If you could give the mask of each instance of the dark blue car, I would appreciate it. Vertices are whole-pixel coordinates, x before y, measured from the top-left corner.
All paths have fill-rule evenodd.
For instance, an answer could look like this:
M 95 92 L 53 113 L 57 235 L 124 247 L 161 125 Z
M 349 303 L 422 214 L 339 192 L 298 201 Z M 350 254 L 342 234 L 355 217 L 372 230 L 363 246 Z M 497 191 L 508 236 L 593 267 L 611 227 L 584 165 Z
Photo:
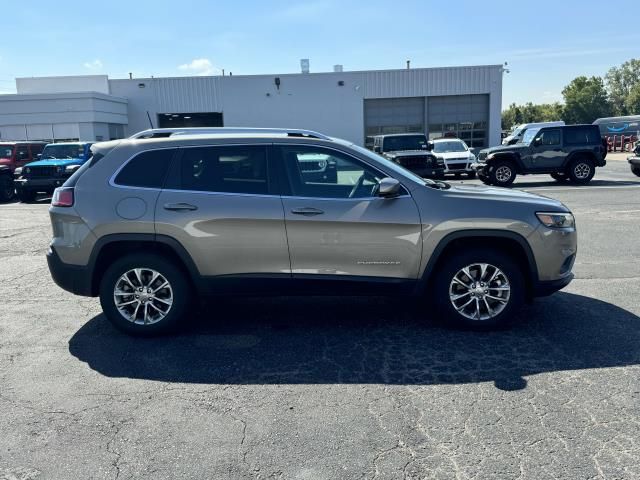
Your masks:
M 93 143 L 85 142 L 70 142 L 47 144 L 38 160 L 27 164 L 22 169 L 16 169 L 15 176 L 17 177 L 14 181 L 18 198 L 24 202 L 32 201 L 38 193 L 51 194 L 58 187 L 92 156 L 90 148 Z

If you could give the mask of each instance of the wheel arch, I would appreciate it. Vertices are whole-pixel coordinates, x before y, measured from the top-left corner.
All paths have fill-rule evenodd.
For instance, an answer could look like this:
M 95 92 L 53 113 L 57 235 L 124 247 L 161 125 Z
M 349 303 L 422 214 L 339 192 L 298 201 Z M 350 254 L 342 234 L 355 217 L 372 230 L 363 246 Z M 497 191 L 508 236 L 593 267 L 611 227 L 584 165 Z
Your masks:
M 564 171 L 569 166 L 571 162 L 577 158 L 586 157 L 593 161 L 594 167 L 597 166 L 597 158 L 594 152 L 587 150 L 578 150 L 570 153 L 567 157 L 565 161 L 562 166 Z
M 535 257 L 527 240 L 521 235 L 515 232 L 486 229 L 474 229 L 450 233 L 438 243 L 425 267 L 417 287 L 417 294 L 424 294 L 428 291 L 430 283 L 433 279 L 440 265 L 447 259 L 448 255 L 453 254 L 460 249 L 477 246 L 495 249 L 505 252 L 512 256 L 523 270 L 528 297 L 531 297 L 538 282 L 538 272 Z
M 95 244 L 90 257 L 89 264 L 91 282 L 90 289 L 92 296 L 98 296 L 100 280 L 108 267 L 116 258 L 138 252 L 154 253 L 170 260 L 184 272 L 194 287 L 200 274 L 191 257 L 183 246 L 173 238 L 161 235 L 149 234 L 113 234 L 100 238 Z
M 492 158 L 488 163 L 490 165 L 498 161 L 507 161 L 513 163 L 517 174 L 523 174 L 524 171 L 521 159 L 519 154 L 511 152 L 503 153 L 495 154 Z

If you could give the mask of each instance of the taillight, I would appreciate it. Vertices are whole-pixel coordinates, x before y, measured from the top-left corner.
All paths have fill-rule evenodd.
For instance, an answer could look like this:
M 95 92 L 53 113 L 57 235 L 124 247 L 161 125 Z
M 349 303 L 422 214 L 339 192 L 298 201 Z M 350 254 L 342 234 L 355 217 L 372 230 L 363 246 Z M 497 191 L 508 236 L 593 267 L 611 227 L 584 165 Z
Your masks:
M 74 203 L 74 188 L 65 187 L 61 188 L 56 188 L 53 195 L 51 205 L 55 207 L 72 207 Z

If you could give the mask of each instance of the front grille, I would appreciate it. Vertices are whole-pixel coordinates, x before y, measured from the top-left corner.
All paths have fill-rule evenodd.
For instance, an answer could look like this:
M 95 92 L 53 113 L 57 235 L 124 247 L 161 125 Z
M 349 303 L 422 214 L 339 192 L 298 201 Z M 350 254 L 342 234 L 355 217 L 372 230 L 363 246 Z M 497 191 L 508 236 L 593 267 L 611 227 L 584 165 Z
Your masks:
M 38 178 L 51 177 L 56 176 L 57 167 L 53 166 L 36 166 L 32 167 L 29 167 L 30 172 L 29 172 L 28 176 Z
M 467 164 L 465 163 L 458 163 L 454 164 L 448 164 L 447 168 L 450 170 L 463 170 L 467 168 Z
M 425 167 L 431 163 L 427 157 L 421 156 L 406 156 L 399 159 L 401 165 L 404 167 L 409 169 L 414 168 L 421 168 Z

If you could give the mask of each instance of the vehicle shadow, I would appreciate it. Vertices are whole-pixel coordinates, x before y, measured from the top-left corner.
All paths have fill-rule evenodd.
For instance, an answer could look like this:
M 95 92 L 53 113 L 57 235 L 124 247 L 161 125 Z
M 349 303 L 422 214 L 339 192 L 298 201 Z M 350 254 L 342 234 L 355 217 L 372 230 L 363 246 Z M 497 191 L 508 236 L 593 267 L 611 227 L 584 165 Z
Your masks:
M 451 384 L 492 381 L 502 390 L 518 390 L 526 387 L 526 376 L 545 372 L 625 366 L 640 363 L 640 318 L 629 311 L 596 299 L 567 293 L 559 293 L 524 308 L 515 325 L 508 329 L 487 333 L 446 329 L 422 318 L 419 308 L 402 299 L 349 297 L 333 298 L 229 299 L 209 302 L 185 332 L 177 336 L 145 339 L 130 337 L 115 330 L 102 315 L 96 316 L 79 329 L 69 341 L 70 353 L 99 373 L 108 376 L 173 382 L 211 384 L 292 384 L 365 383 L 414 385 Z

